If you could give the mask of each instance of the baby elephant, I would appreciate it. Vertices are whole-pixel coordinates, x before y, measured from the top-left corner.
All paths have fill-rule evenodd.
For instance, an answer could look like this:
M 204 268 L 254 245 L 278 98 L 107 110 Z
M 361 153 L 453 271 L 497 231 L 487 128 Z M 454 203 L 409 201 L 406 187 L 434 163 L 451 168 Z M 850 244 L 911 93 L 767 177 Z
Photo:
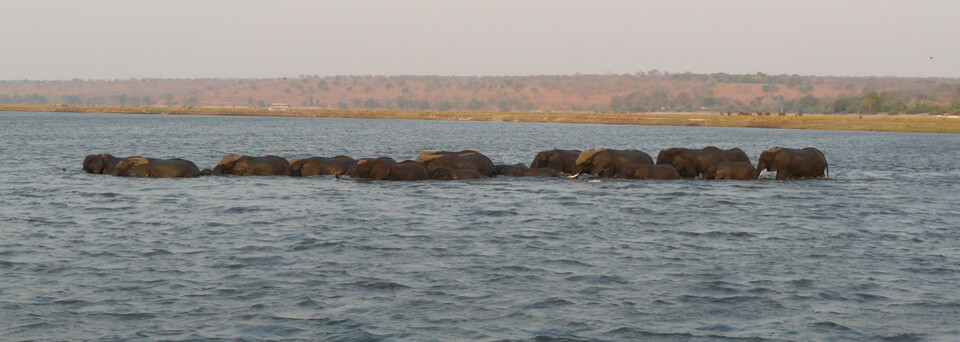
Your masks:
M 718 162 L 707 167 L 702 174 L 703 179 L 724 179 L 747 180 L 756 180 L 759 175 L 757 169 L 751 164 L 747 162 Z
M 641 164 L 634 164 L 625 168 L 623 172 L 624 176 L 623 178 L 634 179 L 652 179 L 669 180 L 680 179 L 681 177 L 679 173 L 673 166 L 667 165 Z
M 447 167 L 438 167 L 432 172 L 431 179 L 436 180 L 451 180 L 474 179 L 480 179 L 485 177 L 477 170 L 473 169 L 455 169 Z

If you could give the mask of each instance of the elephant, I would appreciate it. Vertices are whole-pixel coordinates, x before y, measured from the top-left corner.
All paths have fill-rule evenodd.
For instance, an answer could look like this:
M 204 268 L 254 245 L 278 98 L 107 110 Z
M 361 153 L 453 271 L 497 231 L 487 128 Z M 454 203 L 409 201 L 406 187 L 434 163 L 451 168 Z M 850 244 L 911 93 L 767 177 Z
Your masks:
M 815 148 L 809 147 L 801 149 L 794 149 L 778 147 L 774 147 L 762 152 L 756 169 L 760 171 L 758 177 L 762 172 L 767 171 L 777 172 L 776 179 L 781 180 L 824 177 L 828 176 L 828 164 L 822 152 Z
M 102 154 L 98 155 L 90 155 L 86 156 L 83 162 L 83 171 L 94 174 L 111 174 L 122 159 L 113 156 L 109 154 Z
M 702 178 L 706 180 L 713 179 L 724 179 L 747 180 L 754 180 L 758 178 L 759 174 L 756 168 L 748 162 L 721 162 L 709 166 L 702 172 Z
M 495 165 L 496 169 L 496 175 L 500 175 L 514 177 L 558 177 L 559 173 L 555 169 L 544 167 L 529 168 L 522 164 L 516 164 L 514 165 Z
M 708 147 L 703 149 L 671 148 L 660 151 L 658 155 L 656 164 L 661 165 L 670 165 L 674 167 L 683 178 L 696 178 L 707 167 L 718 162 L 729 161 L 725 152 L 715 147 Z
M 639 179 L 650 179 L 669 180 L 680 179 L 681 177 L 674 167 L 667 165 L 660 165 L 641 163 L 636 163 L 623 168 L 620 178 Z
M 585 173 L 593 174 L 602 177 L 617 177 L 622 176 L 621 169 L 632 164 L 644 163 L 647 164 L 653 164 L 652 158 L 644 152 L 635 149 L 621 150 L 612 150 L 604 148 L 603 149 L 589 150 L 581 152 L 575 163 L 579 169 L 579 173 L 569 176 L 569 178 L 577 178 L 580 174 Z
M 576 163 L 577 159 L 582 151 L 578 150 L 567 150 L 555 149 L 553 150 L 539 152 L 533 161 L 530 165 L 530 168 L 551 168 L 561 173 L 574 174 L 580 173 Z
M 495 165 L 495 170 L 494 175 L 497 176 L 501 175 L 506 176 L 518 176 L 529 168 L 523 164 L 518 164 L 511 165 L 505 165 L 499 164 Z
M 750 163 L 748 155 L 741 149 L 736 147 L 729 149 L 725 150 L 717 148 L 718 147 L 709 146 L 703 149 L 715 149 L 719 150 L 724 153 L 727 158 L 729 162 L 741 162 Z
M 229 155 L 224 157 L 210 173 L 214 175 L 221 175 L 225 174 L 245 176 L 285 175 L 289 167 L 289 162 L 284 158 L 273 155 L 269 155 L 261 157 L 256 157 L 241 155 Z
M 517 176 L 522 177 L 554 177 L 554 178 L 559 176 L 559 172 L 554 169 L 546 167 L 539 167 L 537 168 L 528 168 L 519 173 Z
M 431 179 L 436 180 L 452 180 L 475 179 L 479 179 L 486 178 L 475 169 L 454 169 L 447 167 L 441 167 L 435 169 L 431 174 Z
M 380 180 L 407 181 L 426 180 L 431 178 L 431 174 L 422 163 L 415 161 L 408 160 L 398 163 L 387 160 L 375 160 L 369 174 L 369 179 Z
M 380 157 L 376 158 L 364 158 L 357 160 L 356 166 L 346 174 L 352 178 L 365 179 L 372 178 L 370 174 L 373 168 L 377 163 L 381 161 L 391 163 L 397 163 L 393 158 L 387 157 Z
M 165 178 L 186 178 L 199 177 L 201 173 L 197 166 L 193 162 L 182 159 L 160 159 L 146 158 L 138 156 L 131 156 L 123 159 L 118 163 L 112 173 L 114 175 L 124 177 L 142 177 Z
M 464 150 L 465 151 L 453 152 L 441 151 L 437 152 L 425 151 L 421 153 L 417 156 L 416 161 L 421 163 L 431 172 L 436 169 L 442 167 L 447 167 L 455 169 L 474 169 L 481 173 L 484 177 L 493 177 L 495 172 L 495 167 L 492 161 L 484 155 L 476 151 Z
M 339 179 L 340 176 L 346 174 L 356 167 L 357 163 L 355 160 L 347 156 L 340 155 L 332 158 L 320 157 L 314 157 L 302 159 L 294 159 L 290 161 L 289 167 L 286 172 L 286 175 L 296 177 L 307 177 L 321 175 L 332 175 Z

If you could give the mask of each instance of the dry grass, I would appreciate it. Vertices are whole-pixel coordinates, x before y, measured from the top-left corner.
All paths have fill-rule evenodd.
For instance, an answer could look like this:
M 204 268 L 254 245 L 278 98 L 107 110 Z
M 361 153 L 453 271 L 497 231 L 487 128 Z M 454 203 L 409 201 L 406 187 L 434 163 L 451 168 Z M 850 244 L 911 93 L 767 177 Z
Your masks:
M 543 113 L 487 112 L 389 111 L 304 109 L 276 110 L 241 108 L 204 108 L 124 107 L 23 105 L 0 105 L 0 111 L 153 114 L 190 115 L 273 116 L 298 117 L 369 118 L 396 119 L 525 122 L 536 122 L 637 125 L 727 127 L 868 131 L 935 133 L 960 133 L 960 119 L 923 115 L 866 115 L 862 117 L 855 115 L 836 115 L 806 114 L 800 117 L 792 115 L 782 116 L 723 116 L 713 113 L 608 114 L 586 113 Z

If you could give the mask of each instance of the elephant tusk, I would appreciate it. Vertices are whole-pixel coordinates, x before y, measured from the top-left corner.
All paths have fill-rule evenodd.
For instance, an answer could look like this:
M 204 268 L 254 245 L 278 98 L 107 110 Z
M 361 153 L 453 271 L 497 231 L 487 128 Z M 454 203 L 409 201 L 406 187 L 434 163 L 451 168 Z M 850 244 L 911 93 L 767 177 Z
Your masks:
M 578 178 L 581 173 L 578 173 L 568 176 L 569 179 L 574 179 Z
M 762 168 L 759 172 L 758 176 L 756 177 L 760 178 L 763 174 L 765 170 L 763 169 Z

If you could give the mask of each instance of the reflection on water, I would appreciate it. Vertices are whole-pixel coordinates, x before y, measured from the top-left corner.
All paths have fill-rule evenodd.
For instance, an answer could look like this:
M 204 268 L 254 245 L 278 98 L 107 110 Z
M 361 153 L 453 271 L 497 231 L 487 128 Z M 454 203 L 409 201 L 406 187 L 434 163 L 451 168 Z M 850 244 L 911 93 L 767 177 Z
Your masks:
M 960 172 L 958 136 L 946 135 L 707 128 L 330 119 L 0 113 L 0 259 L 0 335 L 10 339 L 373 339 L 408 340 L 495 339 L 706 340 L 749 338 L 781 340 L 950 339 L 960 336 L 960 290 L 960 235 L 955 212 Z M 421 150 L 479 150 L 498 163 L 529 163 L 538 151 L 559 148 L 638 148 L 654 156 L 661 148 L 702 146 L 742 147 L 755 162 L 761 150 L 774 146 L 820 148 L 829 159 L 831 179 L 807 181 L 641 181 L 505 178 L 456 182 L 375 182 L 333 178 L 209 177 L 194 179 L 131 179 L 79 173 L 83 156 L 94 153 L 191 159 L 201 167 L 211 167 L 225 154 L 278 154 L 286 157 L 331 156 L 414 158 Z

